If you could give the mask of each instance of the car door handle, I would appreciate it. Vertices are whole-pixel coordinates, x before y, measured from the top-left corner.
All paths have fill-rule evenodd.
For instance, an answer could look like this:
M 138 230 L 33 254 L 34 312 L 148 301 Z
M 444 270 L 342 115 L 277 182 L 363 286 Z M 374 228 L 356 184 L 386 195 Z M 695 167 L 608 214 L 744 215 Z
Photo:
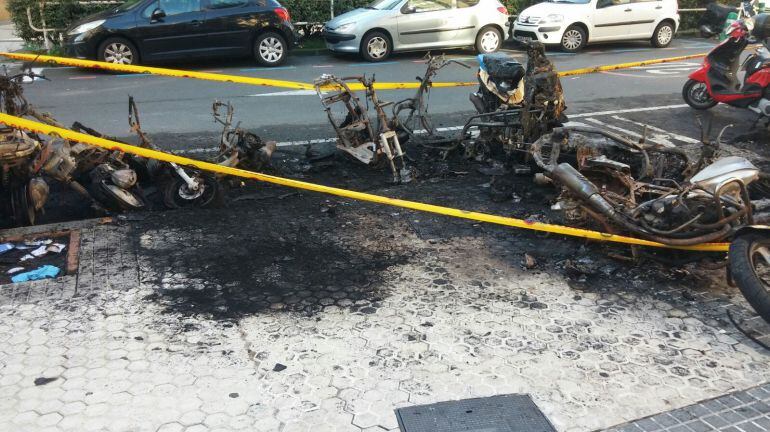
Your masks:
M 633 10 L 630 8 L 623 10 L 626 12 L 630 12 Z
M 656 9 L 662 9 L 663 7 L 659 5 L 654 8 Z
M 196 27 L 201 25 L 202 23 L 202 21 L 198 20 L 193 20 L 192 22 L 191 20 L 191 25 Z

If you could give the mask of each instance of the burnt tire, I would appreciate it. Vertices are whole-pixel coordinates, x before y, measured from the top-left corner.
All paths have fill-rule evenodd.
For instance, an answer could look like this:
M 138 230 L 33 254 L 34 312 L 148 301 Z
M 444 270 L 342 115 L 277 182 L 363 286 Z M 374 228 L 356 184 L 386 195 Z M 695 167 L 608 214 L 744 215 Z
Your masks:
M 366 61 L 373 62 L 378 62 L 386 60 L 392 54 L 392 43 L 388 35 L 380 31 L 373 31 L 366 34 L 362 40 L 360 50 L 362 56 Z
M 689 79 L 688 80 L 683 87 L 682 94 L 683 98 L 686 103 L 693 108 L 699 110 L 706 110 L 715 106 L 718 102 L 712 98 L 709 94 L 705 83 Z
M 285 62 L 287 57 L 289 48 L 285 38 L 276 32 L 269 31 L 261 34 L 255 39 L 254 46 L 254 57 L 259 64 L 265 66 L 278 66 Z
M 98 60 L 109 63 L 129 65 L 138 64 L 140 60 L 140 53 L 134 44 L 125 38 L 119 37 L 110 37 L 101 43 L 97 50 L 97 56 Z
M 763 232 L 751 231 L 734 238 L 730 245 L 729 252 L 729 268 L 732 278 L 748 302 L 765 321 L 770 322 L 770 283 L 764 281 L 757 269 L 757 255 L 770 250 L 770 232 Z M 770 270 L 770 263 L 766 264 Z
M 172 209 L 191 207 L 209 208 L 222 206 L 223 201 L 222 188 L 215 176 L 208 174 L 188 172 L 191 177 L 196 177 L 201 181 L 203 188 L 202 193 L 197 197 L 189 191 L 186 184 L 182 178 L 177 175 L 173 175 L 163 186 L 163 203 L 167 208 Z
M 502 35 L 499 29 L 492 27 L 485 27 L 480 30 L 476 37 L 475 46 L 476 52 L 482 54 L 493 53 L 498 51 L 502 45 Z
M 563 33 L 559 44 L 562 51 L 572 53 L 578 52 L 584 48 L 588 40 L 587 32 L 584 28 L 578 25 L 571 25 Z
M 651 38 L 651 43 L 654 47 L 661 48 L 667 47 L 673 39 L 675 30 L 673 24 L 669 22 L 661 22 L 656 28 Z

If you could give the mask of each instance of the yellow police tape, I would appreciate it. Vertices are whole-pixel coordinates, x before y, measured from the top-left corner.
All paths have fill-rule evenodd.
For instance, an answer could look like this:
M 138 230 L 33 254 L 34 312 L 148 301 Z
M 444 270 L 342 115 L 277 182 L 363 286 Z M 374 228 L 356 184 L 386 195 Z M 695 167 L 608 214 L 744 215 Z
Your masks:
M 117 64 L 97 61 L 43 55 L 0 52 L 2 56 L 19 60 L 47 63 L 120 72 L 143 74 L 150 74 L 169 77 L 188 78 L 213 81 L 238 83 L 259 86 L 267 86 L 307 90 L 311 90 L 315 88 L 313 84 L 309 83 L 225 74 L 181 70 L 146 66 Z M 376 82 L 374 86 L 376 90 L 415 89 L 419 87 L 420 82 L 408 83 L 398 83 Z M 432 87 L 451 87 L 477 85 L 477 83 L 434 82 Z M 351 90 L 363 90 L 364 86 L 359 83 L 353 82 L 348 85 Z
M 285 178 L 228 167 L 149 149 L 117 142 L 5 114 L 0 112 L 0 122 L 10 126 L 92 145 L 110 150 L 117 150 L 143 157 L 190 166 L 203 170 L 276 184 L 289 187 L 329 194 L 352 199 L 389 205 L 403 208 L 513 227 L 597 240 L 644 246 L 660 247 L 698 251 L 725 252 L 729 245 L 725 243 L 709 243 L 683 247 L 674 247 L 647 240 L 569 227 L 469 211 L 348 190 Z
M 229 82 L 261 86 L 268 86 L 308 90 L 314 89 L 314 84 L 291 81 L 205 72 L 201 72 L 133 65 L 114 64 L 105 62 L 44 55 L 0 52 L 0 55 L 18 60 L 33 61 L 71 66 L 141 74 L 151 74 L 163 76 L 186 78 L 224 82 Z M 558 76 L 562 77 L 593 73 L 686 60 L 706 56 L 704 53 L 690 55 L 609 65 L 591 67 L 559 72 Z M 416 89 L 421 83 L 376 82 L 374 86 L 376 90 Z M 473 86 L 478 84 L 475 82 L 433 82 L 432 86 L 437 88 L 446 87 Z M 359 83 L 349 83 L 350 90 L 362 90 L 365 88 Z

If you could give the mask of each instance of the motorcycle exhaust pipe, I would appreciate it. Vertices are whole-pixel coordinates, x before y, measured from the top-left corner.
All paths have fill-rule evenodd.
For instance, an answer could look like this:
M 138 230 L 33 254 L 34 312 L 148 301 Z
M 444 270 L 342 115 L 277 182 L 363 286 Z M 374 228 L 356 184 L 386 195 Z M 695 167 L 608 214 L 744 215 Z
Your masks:
M 605 216 L 613 220 L 617 220 L 617 213 L 610 203 L 608 202 L 600 195 L 599 190 L 595 185 L 571 165 L 567 163 L 562 163 L 554 167 L 550 174 L 551 178 L 565 187 L 580 199 L 588 203 L 594 210 L 598 211 Z
M 613 222 L 632 232 L 657 242 L 675 246 L 686 246 L 701 243 L 710 242 L 722 239 L 729 234 L 731 227 L 727 224 L 714 232 L 686 239 L 675 239 L 656 235 L 630 222 L 620 215 L 605 198 L 600 195 L 600 191 L 594 184 L 568 163 L 561 163 L 552 169 L 549 174 L 551 178 L 566 188 L 573 194 L 587 203 L 592 208 Z

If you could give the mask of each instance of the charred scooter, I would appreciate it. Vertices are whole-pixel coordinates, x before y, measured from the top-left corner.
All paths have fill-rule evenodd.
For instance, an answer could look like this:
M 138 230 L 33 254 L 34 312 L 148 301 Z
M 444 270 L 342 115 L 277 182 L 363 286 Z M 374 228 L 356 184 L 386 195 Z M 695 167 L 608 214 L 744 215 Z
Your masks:
M 770 15 L 761 14 L 752 19 L 737 21 L 731 26 L 729 37 L 713 49 L 704 59 L 702 67 L 691 74 L 682 91 L 685 102 L 692 107 L 699 110 L 707 110 L 721 102 L 736 107 L 749 109 L 759 115 L 757 121 L 764 119 L 770 123 L 770 59 L 770 53 L 767 48 L 766 38 L 770 36 Z M 763 46 L 749 56 L 740 65 L 740 56 L 748 44 L 751 35 L 763 41 Z M 740 69 L 746 72 L 741 83 L 737 76 Z
M 406 183 L 412 180 L 411 170 L 406 166 L 404 153 L 400 144 L 398 134 L 391 127 L 391 122 L 384 109 L 394 103 L 379 101 L 374 84 L 376 77 L 357 76 L 340 78 L 325 73 L 314 81 L 314 86 L 329 120 L 338 136 L 337 148 L 347 153 L 356 159 L 371 166 L 387 163 L 393 176 L 393 183 Z M 364 104 L 346 82 L 358 82 L 366 91 Z M 370 118 L 367 107 L 370 101 L 377 115 L 374 119 Z M 342 108 L 343 119 L 339 113 L 334 112 L 335 108 Z
M 220 183 L 214 175 L 196 170 L 182 168 L 178 164 L 162 162 L 152 159 L 148 159 L 143 162 L 147 175 L 151 178 L 159 179 L 164 205 L 168 208 L 195 207 L 206 207 L 219 204 L 222 198 Z M 141 128 L 138 109 L 133 97 L 129 95 L 129 126 L 139 137 L 141 147 L 156 149 Z
M 567 121 L 564 112 L 566 108 L 562 89 L 558 75 L 553 65 L 546 55 L 544 45 L 536 41 L 528 41 L 512 38 L 518 48 L 526 51 L 528 60 L 526 67 L 514 59 L 504 54 L 487 54 L 479 56 L 478 91 L 470 95 L 470 100 L 479 113 L 468 119 L 461 133 L 466 156 L 479 159 L 489 157 L 507 157 L 518 151 L 526 151 L 527 146 L 545 133 Z
M 220 165 L 256 171 L 260 171 L 270 164 L 271 157 L 276 148 L 276 141 L 263 141 L 259 136 L 240 127 L 240 121 L 233 126 L 234 107 L 230 102 L 224 103 L 217 100 L 213 104 L 212 108 L 215 121 L 223 126 L 219 144 L 219 151 L 214 162 Z M 221 112 L 224 107 L 225 113 Z
M 48 197 L 49 189 L 48 185 L 42 177 L 41 165 L 38 161 L 46 146 L 36 134 L 5 126 L 0 129 L 0 214 L 5 214 L 14 225 L 30 225 L 34 224 L 38 214 L 43 208 Z M 0 110 L 5 113 L 16 116 L 42 117 L 33 110 L 23 96 L 22 82 L 28 79 L 45 78 L 30 71 L 10 76 L 4 74 L 0 76 Z

